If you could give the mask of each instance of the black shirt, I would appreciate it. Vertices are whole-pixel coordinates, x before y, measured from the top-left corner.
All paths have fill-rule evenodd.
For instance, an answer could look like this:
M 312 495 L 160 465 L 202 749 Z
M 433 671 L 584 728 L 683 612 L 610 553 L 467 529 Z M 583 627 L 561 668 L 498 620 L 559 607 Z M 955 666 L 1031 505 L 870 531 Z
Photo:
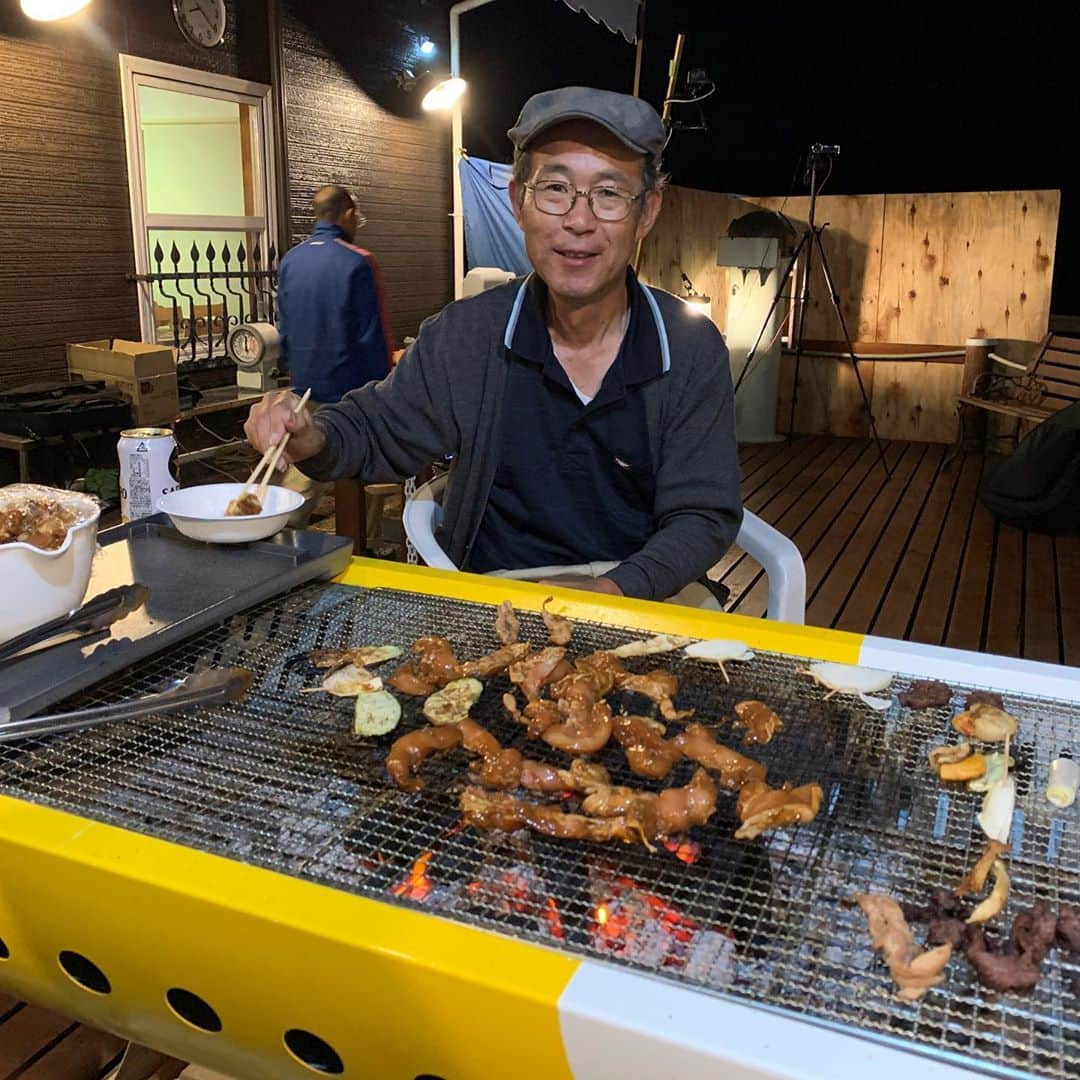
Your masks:
M 499 438 L 500 455 L 493 484 L 466 569 L 478 571 L 623 560 L 642 548 L 654 531 L 654 481 L 641 386 L 663 374 L 669 364 L 645 292 L 628 271 L 629 322 L 621 347 L 592 402 L 583 405 L 555 355 L 545 320 L 546 285 L 534 274 L 525 281 L 506 330 L 508 374 L 502 405 Z

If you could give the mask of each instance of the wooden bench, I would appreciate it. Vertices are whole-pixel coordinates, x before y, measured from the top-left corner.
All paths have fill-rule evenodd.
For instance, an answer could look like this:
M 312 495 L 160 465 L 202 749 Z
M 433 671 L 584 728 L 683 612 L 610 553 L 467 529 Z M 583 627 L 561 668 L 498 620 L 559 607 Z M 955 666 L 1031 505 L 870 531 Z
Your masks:
M 1044 341 L 1034 361 L 1025 370 L 1017 364 L 1018 374 L 1009 375 L 986 371 L 976 376 L 969 392 L 957 397 L 958 427 L 957 452 L 964 446 L 964 408 L 969 407 L 988 413 L 1015 418 L 1017 422 L 1013 437 L 1018 441 L 1022 433 L 1040 423 L 1061 409 L 1080 401 L 1080 339 L 1052 333 Z

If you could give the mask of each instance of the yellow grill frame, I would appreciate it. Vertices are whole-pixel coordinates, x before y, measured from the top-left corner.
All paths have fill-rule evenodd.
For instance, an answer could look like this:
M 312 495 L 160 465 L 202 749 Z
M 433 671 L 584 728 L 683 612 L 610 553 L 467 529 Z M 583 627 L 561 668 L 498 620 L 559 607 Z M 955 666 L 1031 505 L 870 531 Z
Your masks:
M 300 1027 L 332 1045 L 345 1064 L 344 1076 L 410 1078 L 423 1075 L 484 1080 L 507 1076 L 553 1080 L 572 1076 L 560 1034 L 558 1002 L 580 964 L 574 957 L 415 911 L 353 895 L 14 799 L 0 796 L 0 936 L 10 956 L 0 961 L 0 988 L 117 1034 L 242 1078 L 311 1077 L 314 1071 L 294 1059 L 283 1043 L 284 1031 Z M 850 663 L 858 662 L 862 636 L 518 582 L 355 558 L 339 582 L 368 588 L 381 587 L 494 604 L 509 598 L 518 609 L 538 611 L 547 595 L 556 595 L 555 610 L 568 616 L 657 632 L 740 639 L 757 648 Z M 164 996 L 172 986 L 192 991 L 210 1003 L 223 1021 L 220 1034 L 202 1032 L 173 1013 Z M 60 967 L 57 954 L 66 948 L 86 956 L 108 975 L 112 992 L 102 996 L 77 985 Z

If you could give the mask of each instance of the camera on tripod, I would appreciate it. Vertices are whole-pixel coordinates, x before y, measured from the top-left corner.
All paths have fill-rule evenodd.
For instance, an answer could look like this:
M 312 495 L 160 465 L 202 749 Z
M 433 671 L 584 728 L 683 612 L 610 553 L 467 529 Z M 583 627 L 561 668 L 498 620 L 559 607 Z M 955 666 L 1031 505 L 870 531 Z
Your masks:
M 840 145 L 815 143 L 810 146 L 807 156 L 820 160 L 839 156 L 840 152 Z

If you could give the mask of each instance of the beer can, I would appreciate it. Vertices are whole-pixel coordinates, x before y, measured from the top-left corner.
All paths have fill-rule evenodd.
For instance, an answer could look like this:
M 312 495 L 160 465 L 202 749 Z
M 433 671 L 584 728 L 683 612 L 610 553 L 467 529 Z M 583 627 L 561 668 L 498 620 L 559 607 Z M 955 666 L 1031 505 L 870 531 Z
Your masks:
M 177 449 L 172 429 L 144 427 L 122 431 L 118 446 L 122 518 L 124 522 L 158 513 L 160 497 L 180 487 L 176 472 Z

